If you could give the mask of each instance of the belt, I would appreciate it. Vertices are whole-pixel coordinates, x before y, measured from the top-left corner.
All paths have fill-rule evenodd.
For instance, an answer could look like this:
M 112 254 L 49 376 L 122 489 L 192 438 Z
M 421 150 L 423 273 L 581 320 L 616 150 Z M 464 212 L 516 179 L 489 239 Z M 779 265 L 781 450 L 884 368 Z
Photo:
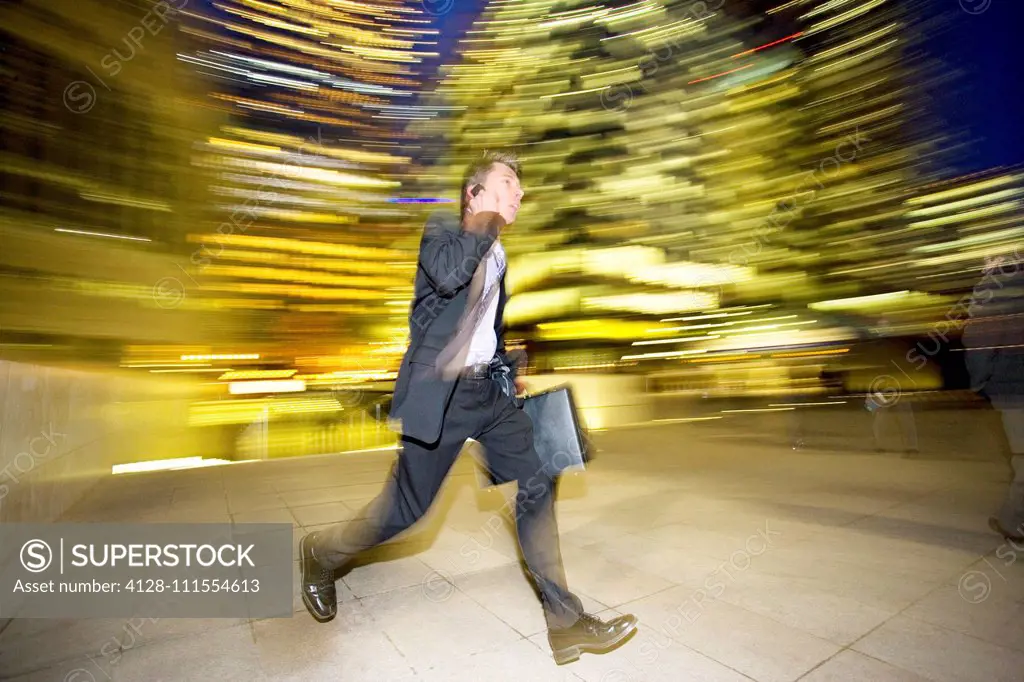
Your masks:
M 477 363 L 466 367 L 461 370 L 460 374 L 463 378 L 476 379 L 485 379 L 489 378 L 492 370 L 490 363 Z
M 490 379 L 490 363 L 476 363 L 478 364 L 465 367 L 458 375 L 466 379 Z

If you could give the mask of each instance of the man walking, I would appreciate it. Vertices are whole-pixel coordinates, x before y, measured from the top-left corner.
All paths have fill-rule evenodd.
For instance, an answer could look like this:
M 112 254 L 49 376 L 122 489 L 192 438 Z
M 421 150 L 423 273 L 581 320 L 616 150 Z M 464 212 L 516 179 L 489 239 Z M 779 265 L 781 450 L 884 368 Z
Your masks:
M 555 481 L 542 465 L 533 444 L 533 428 L 529 417 L 515 405 L 509 384 L 521 385 L 504 345 L 505 257 L 499 238 L 501 231 L 515 220 L 523 194 L 519 160 L 508 152 L 487 153 L 467 170 L 461 187 L 462 216 L 435 214 L 428 221 L 421 241 L 410 320 L 410 343 L 398 373 L 390 417 L 401 421 L 401 450 L 384 490 L 368 507 L 363 518 L 304 536 L 300 542 L 303 602 L 317 622 L 331 621 L 337 614 L 334 570 L 348 564 L 356 554 L 386 541 L 409 528 L 428 511 L 468 437 L 483 445 L 487 468 L 495 483 L 517 482 L 516 521 L 519 543 L 530 575 L 539 592 L 548 625 L 550 646 L 559 665 L 577 660 L 582 652 L 604 653 L 623 643 L 636 629 L 636 617 L 627 614 L 605 622 L 584 612 L 580 600 L 568 590 L 562 563 L 554 507 Z
M 989 519 L 989 528 L 1005 538 L 1018 543 L 1024 543 L 1024 263 L 1016 251 L 1009 259 L 986 258 L 984 276 L 974 289 L 969 309 L 970 321 L 962 336 L 972 388 L 987 398 L 995 409 L 1000 411 L 1011 458 L 1012 479 L 1005 499 L 998 513 Z

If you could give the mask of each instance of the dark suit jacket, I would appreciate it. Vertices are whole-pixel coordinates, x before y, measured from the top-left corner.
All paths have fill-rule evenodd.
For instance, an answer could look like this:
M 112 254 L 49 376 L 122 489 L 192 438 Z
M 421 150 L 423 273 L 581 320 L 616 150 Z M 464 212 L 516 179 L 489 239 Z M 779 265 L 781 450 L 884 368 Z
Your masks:
M 420 245 L 414 288 L 414 297 L 410 310 L 410 341 L 398 373 L 389 417 L 401 421 L 401 434 L 431 445 L 439 440 L 444 415 L 456 382 L 442 378 L 434 365 L 438 355 L 455 334 L 468 302 L 470 280 L 496 238 L 494 235 L 476 234 L 463 230 L 458 216 L 448 212 L 436 212 L 428 219 Z M 503 273 L 500 284 L 495 322 L 498 355 L 515 376 L 516 368 L 505 350 L 503 313 L 507 297 Z

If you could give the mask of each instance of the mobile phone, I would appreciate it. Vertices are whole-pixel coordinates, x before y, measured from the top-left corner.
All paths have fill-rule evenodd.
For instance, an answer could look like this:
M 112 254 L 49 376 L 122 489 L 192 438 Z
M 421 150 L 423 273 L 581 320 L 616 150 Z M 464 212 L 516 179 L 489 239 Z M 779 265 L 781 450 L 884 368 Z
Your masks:
M 476 184 L 471 190 L 471 195 L 474 197 L 478 195 L 484 188 L 482 184 Z

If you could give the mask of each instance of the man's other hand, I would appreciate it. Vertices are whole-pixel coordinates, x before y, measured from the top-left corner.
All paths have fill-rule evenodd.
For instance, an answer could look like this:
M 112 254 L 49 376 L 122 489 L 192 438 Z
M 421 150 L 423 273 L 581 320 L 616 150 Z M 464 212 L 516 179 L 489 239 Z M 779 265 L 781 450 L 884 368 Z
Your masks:
M 514 383 L 517 395 L 524 395 L 527 391 L 527 385 L 524 379 L 516 376 Z

